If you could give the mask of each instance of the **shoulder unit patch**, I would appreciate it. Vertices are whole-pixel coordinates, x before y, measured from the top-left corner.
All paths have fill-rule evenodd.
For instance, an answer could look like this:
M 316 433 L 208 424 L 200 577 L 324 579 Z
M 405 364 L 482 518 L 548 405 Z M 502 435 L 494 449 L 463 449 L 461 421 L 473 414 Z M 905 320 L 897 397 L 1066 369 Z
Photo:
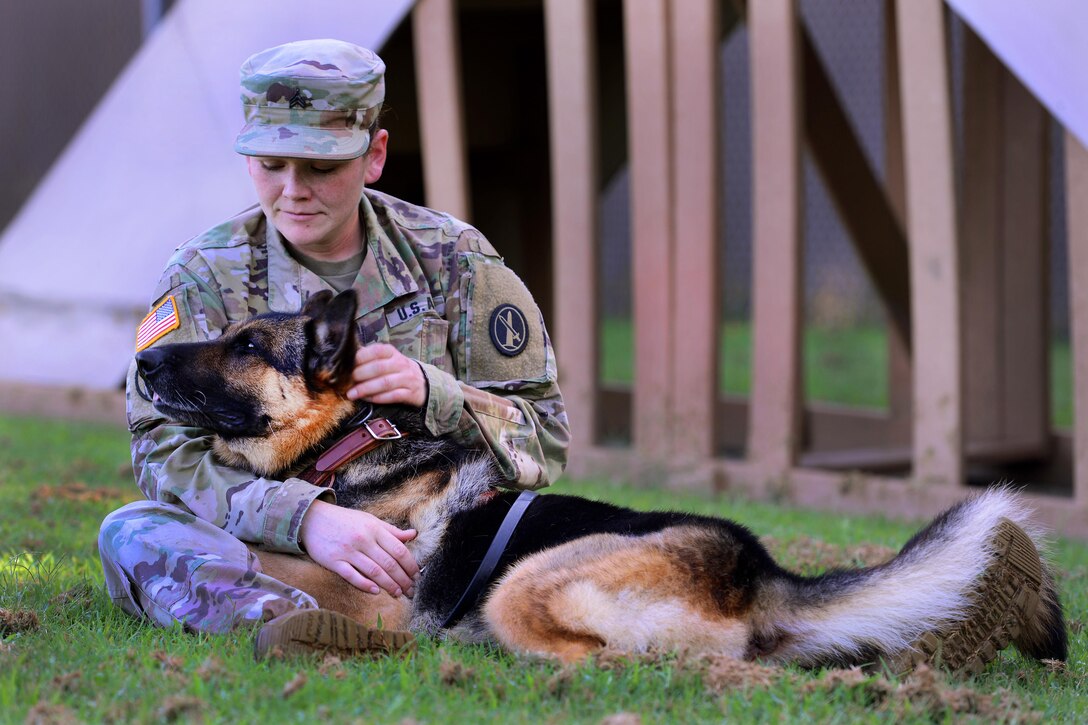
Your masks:
M 490 339 L 497 350 L 505 356 L 512 357 L 521 353 L 526 347 L 529 337 L 529 329 L 525 315 L 517 306 L 510 304 L 502 304 L 494 309 L 490 316 L 489 327 Z
M 180 318 L 176 301 L 173 295 L 169 295 L 150 311 L 141 322 L 138 328 L 136 338 L 136 352 L 140 352 L 168 333 L 180 326 Z
M 537 306 L 528 290 L 515 273 L 500 263 L 484 260 L 477 257 L 471 267 L 471 271 L 462 290 L 462 308 L 466 313 L 462 322 L 465 326 L 465 382 L 483 387 L 507 387 L 512 384 L 540 382 L 548 379 L 548 353 L 542 321 Z

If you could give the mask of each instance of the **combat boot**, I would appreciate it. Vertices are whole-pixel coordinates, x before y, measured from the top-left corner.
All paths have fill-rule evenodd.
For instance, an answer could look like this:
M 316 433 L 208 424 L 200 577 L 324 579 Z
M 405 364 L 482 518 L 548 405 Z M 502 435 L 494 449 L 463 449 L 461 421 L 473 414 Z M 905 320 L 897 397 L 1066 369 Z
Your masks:
M 417 638 L 411 632 L 369 628 L 342 614 L 328 609 L 298 609 L 274 618 L 262 626 L 254 639 L 254 654 L 257 661 L 272 656 L 293 656 L 311 654 L 332 654 L 342 658 L 406 653 L 415 650 Z
M 965 617 L 941 629 L 924 634 L 909 651 L 887 663 L 893 672 L 902 674 L 923 663 L 936 665 L 948 670 L 977 674 L 1020 634 L 1036 614 L 1039 606 L 1044 577 L 1043 562 L 1032 540 L 1023 529 L 1008 519 L 1002 519 L 995 528 L 989 549 L 994 552 L 993 559 L 976 581 Z

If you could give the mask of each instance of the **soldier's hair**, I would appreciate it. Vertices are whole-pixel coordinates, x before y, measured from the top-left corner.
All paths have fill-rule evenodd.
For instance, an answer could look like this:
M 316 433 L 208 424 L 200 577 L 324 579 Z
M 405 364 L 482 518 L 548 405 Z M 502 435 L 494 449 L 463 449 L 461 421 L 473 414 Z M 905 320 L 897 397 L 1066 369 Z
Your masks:
M 383 104 L 381 109 L 371 124 L 368 128 L 369 137 L 372 141 L 375 135 L 382 127 L 381 121 L 387 110 L 387 106 Z M 368 141 L 368 147 L 362 156 L 366 156 L 370 151 L 370 146 Z

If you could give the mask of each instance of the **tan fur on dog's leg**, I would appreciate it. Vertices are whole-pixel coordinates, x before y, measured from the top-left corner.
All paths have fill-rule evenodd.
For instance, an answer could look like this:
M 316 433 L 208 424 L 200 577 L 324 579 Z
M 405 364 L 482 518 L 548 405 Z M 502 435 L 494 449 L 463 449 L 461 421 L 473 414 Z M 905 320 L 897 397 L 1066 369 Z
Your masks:
M 496 638 L 506 647 L 522 652 L 553 655 L 565 661 L 577 660 L 604 646 L 629 653 L 661 649 L 712 652 L 741 658 L 747 650 L 751 628 L 741 619 L 745 614 L 743 603 L 734 603 L 695 583 L 688 562 L 679 561 L 677 552 L 698 550 L 706 533 L 692 527 L 676 527 L 641 537 L 602 535 L 584 537 L 525 558 L 508 572 L 484 606 L 485 617 Z
M 553 656 L 564 662 L 575 662 L 604 647 L 604 641 L 591 633 L 573 631 L 553 615 L 553 601 L 560 592 L 553 590 L 541 597 L 544 593 L 542 589 L 524 587 L 508 581 L 494 590 L 486 605 L 486 616 L 492 629 L 506 648 L 523 653 Z
M 376 627 L 380 615 L 382 627 L 388 630 L 401 630 L 408 626 L 410 600 L 402 596 L 395 598 L 383 591 L 376 595 L 363 592 L 350 584 L 337 574 L 321 566 L 306 556 L 285 554 L 260 550 L 250 546 L 250 550 L 256 555 L 263 573 L 309 594 L 316 599 L 320 607 L 340 612 L 369 627 Z

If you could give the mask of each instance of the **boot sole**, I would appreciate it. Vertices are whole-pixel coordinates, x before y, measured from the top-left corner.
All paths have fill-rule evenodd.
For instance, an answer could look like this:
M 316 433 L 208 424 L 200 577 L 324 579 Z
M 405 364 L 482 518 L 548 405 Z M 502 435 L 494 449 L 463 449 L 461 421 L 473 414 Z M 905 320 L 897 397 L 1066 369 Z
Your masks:
M 914 649 L 898 661 L 893 669 L 901 673 L 912 669 L 921 663 L 935 664 L 949 670 L 977 674 L 1017 637 L 1038 610 L 1043 579 L 1042 561 L 1033 541 L 1021 528 L 1011 521 L 1003 518 L 996 527 L 993 539 L 994 559 L 979 577 L 971 605 L 965 618 L 942 631 L 925 633 L 914 645 Z
M 400 654 L 414 651 L 417 642 L 415 635 L 410 632 L 395 630 L 381 630 L 369 628 L 337 612 L 321 609 L 307 609 L 288 613 L 265 624 L 258 632 L 254 641 L 254 654 L 256 659 L 263 659 L 277 650 L 285 656 L 328 653 L 343 657 L 370 655 Z

